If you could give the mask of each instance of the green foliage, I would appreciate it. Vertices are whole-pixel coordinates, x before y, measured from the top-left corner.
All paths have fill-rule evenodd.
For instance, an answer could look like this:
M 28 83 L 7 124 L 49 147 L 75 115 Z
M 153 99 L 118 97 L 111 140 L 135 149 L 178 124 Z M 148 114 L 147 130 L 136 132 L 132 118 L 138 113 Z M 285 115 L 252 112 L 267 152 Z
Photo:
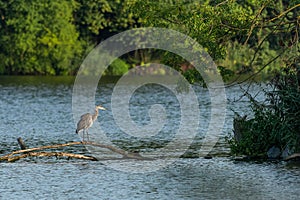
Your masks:
M 283 0 L 277 1 L 254 0 L 238 1 L 226 1 L 220 0 L 216 1 L 204 0 L 197 1 L 187 0 L 159 0 L 155 1 L 147 0 L 51 0 L 36 1 L 32 0 L 24 1 L 18 0 L 0 1 L 0 60 L 0 74 L 48 74 L 55 75 L 74 74 L 83 58 L 95 45 L 114 34 L 130 28 L 144 26 L 161 27 L 173 29 L 181 32 L 196 40 L 222 68 L 218 69 L 228 80 L 232 70 L 241 73 L 254 73 L 262 71 L 266 73 L 278 70 L 282 63 L 281 61 L 270 63 L 268 62 L 281 53 L 284 60 L 291 53 L 290 48 L 296 43 L 299 28 L 298 21 L 298 14 L 299 0 L 287 1 Z M 146 50 L 139 50 L 122 57 L 127 63 L 139 65 L 149 61 L 158 60 L 178 70 L 185 61 L 172 53 L 161 52 L 160 50 L 152 51 L 150 57 Z M 183 72 L 193 82 L 201 79 L 195 70 Z M 119 71 L 125 71 L 124 65 L 120 65 Z
M 88 41 L 93 45 L 110 36 L 114 34 L 130 28 L 136 27 L 137 21 L 134 15 L 130 12 L 128 12 L 128 3 L 132 0 L 119 1 L 121 0 L 77 0 L 79 6 L 75 13 L 75 22 L 80 33 L 80 38 Z
M 106 0 L 79 0 L 77 1 L 80 5 L 77 10 L 76 13 L 76 18 L 77 22 L 80 27 L 82 35 L 83 34 L 85 34 L 85 36 L 90 36 L 92 32 L 92 34 L 99 34 L 99 31 L 104 28 L 108 26 L 109 22 L 109 21 L 105 19 L 105 15 L 112 13 L 112 8 L 108 1 Z
M 284 75 L 280 75 L 273 79 L 272 84 L 275 88 L 271 91 L 265 91 L 267 98 L 264 103 L 260 103 L 248 95 L 252 105 L 252 109 L 254 113 L 254 117 L 248 120 L 237 117 L 235 119 L 235 124 L 239 124 L 235 128 L 235 132 L 236 138 L 231 138 L 229 141 L 232 153 L 237 154 L 242 154 L 252 156 L 258 156 L 265 155 L 269 148 L 276 146 L 282 150 L 283 150 L 287 147 L 291 150 L 295 152 L 300 150 L 300 102 L 300 67 L 294 64 L 284 69 Z
M 227 3 L 221 6 L 211 5 L 209 1 L 182 1 L 178 0 L 162 1 L 164 0 L 154 1 L 149 0 L 143 1 L 139 1 L 135 0 L 131 8 L 132 11 L 136 11 L 136 15 L 142 19 L 141 23 L 145 26 L 151 26 L 169 28 L 182 32 L 197 40 L 210 55 L 214 58 L 222 58 L 225 53 L 224 43 L 228 41 L 232 35 L 243 32 L 242 28 L 248 28 L 253 17 L 251 11 L 251 10 L 243 8 L 243 7 L 236 3 Z M 229 30 L 228 26 L 242 27 L 237 31 Z
M 243 154 L 251 156 L 266 156 L 267 151 L 274 146 L 278 147 L 283 151 L 287 146 L 291 151 L 300 152 L 300 122 L 299 118 L 300 102 L 300 85 L 299 48 L 300 50 L 298 28 L 299 30 L 298 14 L 300 3 L 299 1 L 276 1 L 266 3 L 257 18 L 257 22 L 260 26 L 254 24 L 252 29 L 245 41 L 243 41 L 243 46 L 239 43 L 234 43 L 239 53 L 235 53 L 232 49 L 225 61 L 234 62 L 230 64 L 235 70 L 256 73 L 260 72 L 271 73 L 277 72 L 277 76 L 271 81 L 270 86 L 274 88 L 270 91 L 264 91 L 266 98 L 265 102 L 258 102 L 246 92 L 251 104 L 254 115 L 252 119 L 235 118 L 235 124 L 239 124 L 234 127 L 235 137 L 228 140 L 233 154 Z M 282 69 L 283 64 L 287 66 Z M 238 55 L 243 55 L 241 59 Z M 241 62 L 243 65 L 239 66 Z
M 120 76 L 126 73 L 130 67 L 130 65 L 129 65 L 124 61 L 120 59 L 117 59 L 113 61 L 113 63 L 109 66 L 105 72 L 105 75 L 109 75 L 112 76 L 112 75 L 116 76 Z
M 223 66 L 218 66 L 217 68 L 219 72 L 223 79 L 223 81 L 227 81 L 234 75 L 234 71 L 227 68 Z
M 67 74 L 75 70 L 74 65 L 76 62 L 76 56 L 81 54 L 81 43 L 77 39 L 79 34 L 72 23 L 72 19 L 73 10 L 76 6 L 75 1 L 64 0 L 38 1 L 31 0 L 25 1 L 14 0 L 7 3 L 2 0 L 0 4 L 1 16 L 0 43 L 1 47 L 0 54 L 1 61 L 0 66 L 2 72 L 9 74 L 39 74 L 62 75 Z
M 296 28 L 292 23 L 294 24 L 296 9 L 292 9 L 286 13 L 294 16 L 290 19 L 285 17 L 285 10 L 296 4 L 296 2 L 254 0 L 240 1 L 193 1 L 187 0 L 183 1 L 175 0 L 163 0 L 153 1 L 149 0 L 143 1 L 135 0 L 131 2 L 131 9 L 141 19 L 141 24 L 144 26 L 162 27 L 176 30 L 186 34 L 196 40 L 209 54 L 217 63 L 223 67 L 221 71 L 226 77 L 226 79 L 233 75 L 232 70 L 237 74 L 250 74 L 259 73 L 269 74 L 279 70 L 283 63 L 282 60 L 276 59 L 280 54 L 285 55 L 281 45 L 283 41 L 287 44 L 289 40 L 293 37 L 290 33 L 295 32 Z M 172 54 L 166 54 L 163 59 L 171 66 L 178 66 L 183 60 L 174 59 Z M 195 69 L 184 73 L 186 77 L 194 82 L 199 77 Z M 284 13 L 282 16 L 277 16 L 281 13 Z
M 254 108 L 255 118 L 247 120 L 239 120 L 240 125 L 242 128 L 242 134 L 241 139 L 242 140 L 238 141 L 233 138 L 229 140 L 230 147 L 233 154 L 239 154 L 253 156 L 253 157 L 260 156 L 266 156 L 266 153 L 271 146 L 279 144 L 272 138 L 273 131 L 275 127 L 279 125 L 279 121 L 274 114 L 267 110 L 261 110 Z M 238 120 L 237 116 L 234 120 Z
M 226 55 L 224 59 L 218 61 L 218 64 L 222 65 L 225 68 L 232 71 L 236 74 L 251 74 L 257 72 L 273 58 L 277 56 L 277 51 L 270 49 L 269 42 L 265 42 L 261 47 L 261 50 L 256 53 L 255 48 L 251 48 L 250 45 L 243 45 L 235 41 L 228 44 L 226 48 Z M 282 60 L 277 59 L 273 62 L 267 65 L 261 72 L 263 74 L 268 74 L 278 72 L 283 64 Z

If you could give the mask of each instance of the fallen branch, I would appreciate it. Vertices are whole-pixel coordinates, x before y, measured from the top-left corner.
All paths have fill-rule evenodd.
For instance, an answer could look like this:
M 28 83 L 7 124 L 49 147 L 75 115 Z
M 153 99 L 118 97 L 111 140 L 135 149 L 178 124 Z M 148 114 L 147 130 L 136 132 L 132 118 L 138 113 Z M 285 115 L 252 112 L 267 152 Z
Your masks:
M 108 145 L 101 144 L 93 142 L 88 142 L 90 141 L 86 142 L 87 141 L 81 143 L 85 145 L 98 146 L 96 147 L 106 148 L 116 153 L 123 155 L 123 158 L 141 159 L 150 159 L 148 158 L 142 157 L 140 154 L 136 153 L 128 152 L 121 149 L 119 149 L 115 147 Z
M 50 149 L 63 147 L 75 145 L 79 145 L 83 143 L 80 142 L 73 142 L 64 144 L 50 145 L 38 147 L 25 149 L 24 149 L 16 151 L 13 152 L 4 156 L 0 157 L 0 161 L 4 160 L 8 160 L 11 157 L 16 154 L 27 153 L 40 150 L 46 149 Z
M 50 145 L 26 149 L 26 146 L 22 139 L 23 138 L 18 138 L 18 142 L 21 148 L 21 150 L 15 151 L 1 157 L 0 156 L 0 161 L 1 161 L 5 160 L 9 162 L 13 162 L 20 159 L 28 157 L 52 156 L 61 157 L 66 157 L 73 158 L 91 160 L 98 160 L 94 157 L 90 156 L 85 156 L 80 154 L 76 154 L 63 152 L 34 152 L 37 151 L 48 149 L 54 149 L 68 146 L 79 145 L 87 145 L 99 147 L 108 149 L 116 153 L 123 155 L 123 159 L 124 158 L 136 159 L 145 160 L 150 158 L 145 158 L 140 155 L 141 154 L 136 153 L 128 152 L 109 145 L 101 144 L 93 142 L 88 141 L 80 142 L 73 142 L 62 144 Z M 22 155 L 17 155 L 17 154 L 21 154 Z
M 300 153 L 295 153 L 285 158 L 284 161 L 295 160 L 300 160 Z
M 88 160 L 97 161 L 97 159 L 93 157 L 89 156 L 88 156 L 77 154 L 62 152 L 31 152 L 29 153 L 28 153 L 16 156 L 10 157 L 6 160 L 9 162 L 13 162 L 23 158 L 30 157 L 38 157 L 43 156 L 50 157 L 54 156 L 57 157 L 66 157 L 70 158 L 83 159 Z

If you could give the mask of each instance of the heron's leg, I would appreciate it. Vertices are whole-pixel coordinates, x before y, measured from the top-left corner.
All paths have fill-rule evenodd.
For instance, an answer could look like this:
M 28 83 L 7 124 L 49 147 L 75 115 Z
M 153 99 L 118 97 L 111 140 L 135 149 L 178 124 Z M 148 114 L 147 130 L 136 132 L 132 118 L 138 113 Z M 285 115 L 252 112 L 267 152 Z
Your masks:
M 85 129 L 83 129 L 82 138 L 82 142 L 84 142 L 84 139 Z
M 87 134 L 87 138 L 89 142 L 89 139 L 88 128 L 86 131 Z

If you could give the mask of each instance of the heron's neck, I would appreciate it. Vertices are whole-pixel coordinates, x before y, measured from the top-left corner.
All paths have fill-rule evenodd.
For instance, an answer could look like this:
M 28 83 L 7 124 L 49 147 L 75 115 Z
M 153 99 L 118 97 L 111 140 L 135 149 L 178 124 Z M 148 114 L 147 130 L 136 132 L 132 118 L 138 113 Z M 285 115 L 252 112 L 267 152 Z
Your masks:
M 98 109 L 95 109 L 95 112 L 92 116 L 92 120 L 95 121 L 97 119 L 98 115 Z

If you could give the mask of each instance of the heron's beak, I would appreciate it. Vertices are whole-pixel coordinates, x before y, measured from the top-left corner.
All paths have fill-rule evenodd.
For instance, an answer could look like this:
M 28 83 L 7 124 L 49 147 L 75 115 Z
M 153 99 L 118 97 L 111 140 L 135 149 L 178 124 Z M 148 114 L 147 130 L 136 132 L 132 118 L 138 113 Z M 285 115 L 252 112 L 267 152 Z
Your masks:
M 100 105 L 98 105 L 97 108 L 101 110 L 106 110 L 106 108 L 105 108 Z

